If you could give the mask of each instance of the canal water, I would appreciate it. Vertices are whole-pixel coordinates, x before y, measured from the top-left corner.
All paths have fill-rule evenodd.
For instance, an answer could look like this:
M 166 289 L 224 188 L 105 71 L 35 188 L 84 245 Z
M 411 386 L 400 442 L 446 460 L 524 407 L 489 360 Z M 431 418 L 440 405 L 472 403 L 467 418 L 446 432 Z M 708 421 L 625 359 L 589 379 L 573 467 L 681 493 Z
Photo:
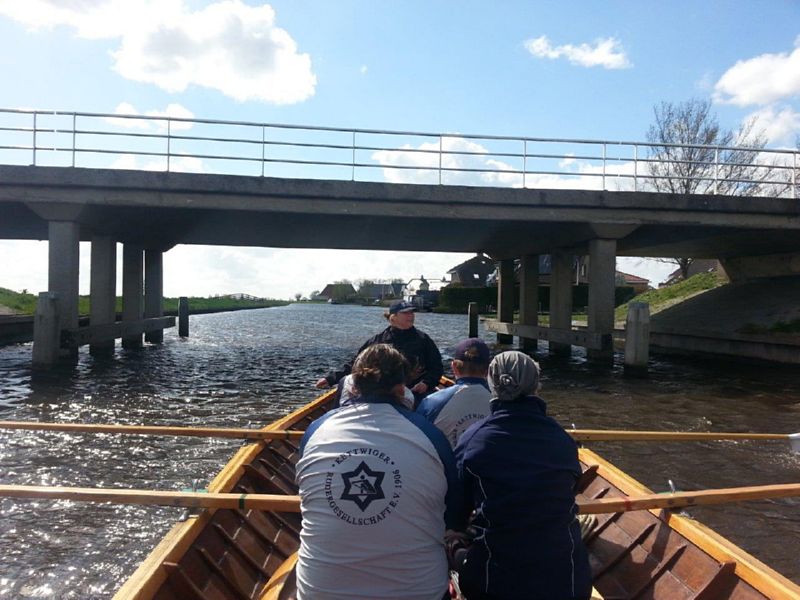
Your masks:
M 76 364 L 44 377 L 31 375 L 29 345 L 0 348 L 0 420 L 65 421 L 96 423 L 184 425 L 223 427 L 261 426 L 316 397 L 313 383 L 330 368 L 338 366 L 385 324 L 380 308 L 297 304 L 275 308 L 191 317 L 191 337 L 182 341 L 169 329 L 164 344 L 133 351 L 118 349 L 115 358 L 97 361 L 83 348 Z M 733 361 L 654 360 L 648 379 L 625 379 L 618 364 L 612 372 L 592 370 L 578 350 L 567 363 L 552 362 L 542 352 L 543 392 L 551 414 L 563 424 L 586 428 L 784 432 L 800 432 L 800 387 L 796 369 Z M 0 499 L 0 598 L 109 598 L 183 512 L 174 508 L 100 505 L 81 503 Z M 198 478 L 204 487 L 241 444 L 235 440 L 0 431 L 0 483 L 181 490 Z M 785 442 L 729 442 L 677 443 L 593 443 L 591 447 L 656 491 L 667 491 L 669 479 L 684 490 L 759 484 L 800 482 L 800 455 L 790 453 Z M 692 509 L 691 514 L 800 584 L 800 499 L 783 499 Z M 466 316 L 418 314 L 417 325 L 433 337 L 445 357 L 467 330 Z

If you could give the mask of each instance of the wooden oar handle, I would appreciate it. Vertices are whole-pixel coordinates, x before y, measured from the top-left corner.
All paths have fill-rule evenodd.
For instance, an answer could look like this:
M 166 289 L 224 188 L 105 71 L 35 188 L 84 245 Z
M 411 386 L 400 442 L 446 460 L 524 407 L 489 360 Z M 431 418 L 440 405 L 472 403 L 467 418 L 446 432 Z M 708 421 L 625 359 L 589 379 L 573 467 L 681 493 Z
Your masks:
M 712 440 L 785 440 L 790 438 L 790 434 L 756 433 L 697 432 L 636 431 L 615 430 L 567 429 L 566 431 L 577 441 L 689 441 Z
M 300 496 L 258 494 L 212 493 L 157 491 L 130 489 L 112 489 L 9 485 L 0 485 L 0 497 L 35 499 L 44 499 L 97 502 L 107 502 L 119 504 L 153 505 L 196 508 L 254 509 L 266 511 L 289 512 L 300 512 Z
M 211 437 L 258 440 L 277 439 L 298 440 L 304 435 L 304 431 L 228 428 L 126 425 L 100 424 L 67 423 L 48 423 L 17 421 L 0 421 L 0 429 L 55 431 L 79 433 L 105 433 L 204 437 Z
M 637 510 L 662 509 L 670 509 L 691 506 L 720 504 L 759 499 L 800 496 L 800 484 L 771 485 L 715 489 L 697 491 L 660 494 L 652 494 L 635 497 L 617 497 L 605 498 L 598 500 L 578 502 L 579 512 L 583 514 L 596 514 L 622 512 Z

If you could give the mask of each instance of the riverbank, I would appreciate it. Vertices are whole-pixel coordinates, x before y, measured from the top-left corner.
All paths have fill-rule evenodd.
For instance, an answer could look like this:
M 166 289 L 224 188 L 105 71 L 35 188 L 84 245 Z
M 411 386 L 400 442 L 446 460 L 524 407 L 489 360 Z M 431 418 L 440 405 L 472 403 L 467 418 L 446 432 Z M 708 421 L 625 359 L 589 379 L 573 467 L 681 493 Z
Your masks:
M 0 346 L 33 341 L 33 327 L 36 296 L 32 294 L 14 292 L 0 287 Z M 269 308 L 290 305 L 289 301 L 268 299 L 260 300 L 252 300 L 220 297 L 212 298 L 189 297 L 189 314 L 194 315 Z M 79 326 L 89 325 L 89 296 L 81 296 L 79 306 Z M 178 316 L 178 298 L 164 298 L 164 316 Z M 122 299 L 117 297 L 117 320 L 121 320 Z

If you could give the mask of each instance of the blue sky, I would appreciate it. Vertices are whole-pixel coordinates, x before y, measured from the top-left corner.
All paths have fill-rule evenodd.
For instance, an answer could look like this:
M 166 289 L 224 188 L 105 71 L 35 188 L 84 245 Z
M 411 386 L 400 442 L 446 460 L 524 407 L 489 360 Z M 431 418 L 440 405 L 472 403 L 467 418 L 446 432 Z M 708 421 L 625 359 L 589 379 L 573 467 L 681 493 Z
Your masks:
M 711 98 L 722 127 L 735 130 L 743 120 L 756 116 L 772 147 L 793 147 L 800 133 L 800 1 L 547 2 L 341 1 L 328 0 L 183 2 L 0 0 L 0 107 L 164 114 L 262 122 L 453 133 L 643 141 L 657 103 Z M 177 247 L 166 254 L 165 292 L 169 295 L 241 292 L 278 297 L 309 293 L 334 279 L 438 277 L 467 256 L 414 253 L 381 253 L 241 248 Z M 46 243 L 0 241 L 0 286 L 37 291 L 46 288 Z M 671 267 L 637 259 L 620 259 L 619 269 L 661 281 Z M 88 290 L 88 247 L 82 249 L 82 291 Z

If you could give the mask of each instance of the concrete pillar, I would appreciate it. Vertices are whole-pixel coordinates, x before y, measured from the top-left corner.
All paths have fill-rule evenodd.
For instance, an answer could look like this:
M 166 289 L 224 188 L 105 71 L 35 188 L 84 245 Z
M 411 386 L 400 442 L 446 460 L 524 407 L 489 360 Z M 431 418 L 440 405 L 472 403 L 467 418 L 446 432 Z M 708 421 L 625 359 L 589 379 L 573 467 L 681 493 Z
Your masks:
M 58 362 L 60 346 L 60 331 L 58 294 L 54 292 L 41 292 L 38 296 L 34 318 L 34 341 L 32 355 L 33 368 L 37 370 L 44 370 L 52 368 Z
M 559 252 L 551 255 L 550 302 L 550 327 L 554 329 L 571 329 L 572 317 L 572 265 L 573 259 L 571 254 Z M 558 356 L 570 356 L 572 347 L 568 344 L 549 342 L 549 353 Z
M 78 223 L 73 221 L 48 221 L 48 228 L 49 243 L 48 248 L 48 291 L 56 293 L 58 297 L 59 329 L 76 329 L 78 325 L 79 267 L 79 253 L 80 227 Z M 77 354 L 77 346 L 66 350 L 67 354 Z
M 520 323 L 524 325 L 530 325 L 534 326 L 538 325 L 538 309 L 539 255 L 526 255 L 521 258 L 520 285 Z M 537 348 L 538 339 L 521 338 L 521 345 L 523 350 L 527 352 L 535 352 Z
M 629 306 L 626 320 L 624 365 L 625 375 L 643 375 L 647 373 L 649 354 L 649 347 L 650 325 L 649 304 L 641 302 L 631 302 Z
M 189 337 L 189 305 L 187 297 L 180 297 L 179 301 L 178 332 L 180 337 Z
M 513 323 L 514 301 L 514 259 L 504 259 L 499 261 L 498 294 L 497 306 L 498 312 L 498 320 L 507 323 Z M 513 336 L 504 334 L 497 334 L 497 342 L 500 344 L 513 344 Z
M 114 323 L 116 318 L 116 242 L 110 236 L 93 236 L 91 244 L 90 310 L 90 326 Z M 114 351 L 115 343 L 114 339 L 107 340 L 90 344 L 90 353 L 95 356 L 112 355 Z
M 145 310 L 144 314 L 145 318 L 163 317 L 163 253 L 159 250 L 151 250 L 149 249 L 145 251 L 144 259 L 145 291 Z M 145 334 L 145 341 L 152 343 L 163 343 L 163 330 L 159 329 Z
M 469 323 L 468 332 L 468 337 L 473 338 L 478 337 L 478 307 L 476 302 L 468 302 L 468 319 Z
M 588 310 L 588 331 L 601 334 L 608 335 L 609 344 L 600 350 L 589 350 L 587 354 L 588 358 L 595 362 L 612 364 L 613 360 L 613 345 L 610 341 L 610 337 L 613 333 L 614 323 L 615 282 L 616 264 L 616 240 L 606 239 L 594 239 L 589 242 L 589 287 Z
M 127 243 L 123 247 L 123 265 L 122 298 L 123 305 L 122 316 L 123 322 L 140 321 L 143 317 L 143 249 L 139 246 Z M 141 334 L 122 337 L 122 344 L 124 348 L 140 348 L 143 344 Z

